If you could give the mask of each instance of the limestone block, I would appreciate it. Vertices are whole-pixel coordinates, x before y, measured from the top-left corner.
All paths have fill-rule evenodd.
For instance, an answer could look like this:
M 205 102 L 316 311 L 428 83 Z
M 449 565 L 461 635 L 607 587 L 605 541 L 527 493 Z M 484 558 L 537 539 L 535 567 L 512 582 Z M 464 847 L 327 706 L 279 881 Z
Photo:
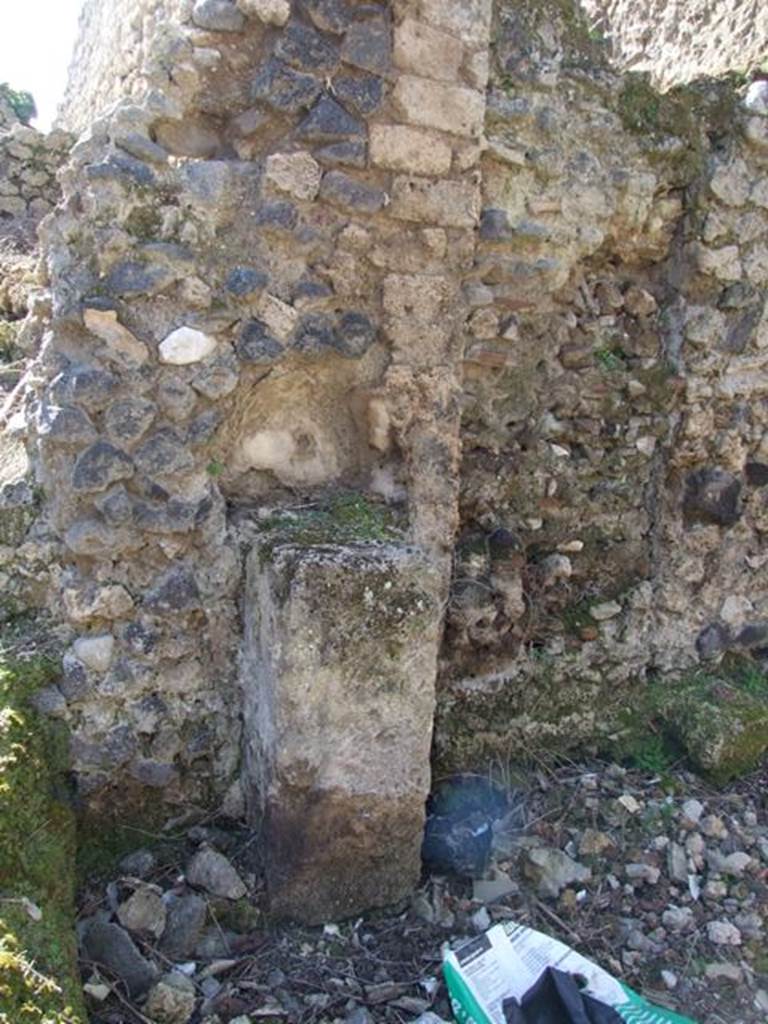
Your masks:
M 389 316 L 407 318 L 422 324 L 432 324 L 444 317 L 447 303 L 454 296 L 455 286 L 449 278 L 442 276 L 392 274 L 385 278 L 383 289 L 383 303 L 385 311 Z
M 308 547 L 272 540 L 253 550 L 247 565 L 243 675 L 247 799 L 252 820 L 262 825 L 268 891 L 273 912 L 311 923 L 348 917 L 366 908 L 390 904 L 407 895 L 419 879 L 425 796 L 429 788 L 429 761 L 440 616 L 440 575 L 419 550 L 402 546 L 365 543 Z
M 370 152 L 372 164 L 386 168 L 423 175 L 444 175 L 450 171 L 452 156 L 451 148 L 444 139 L 434 133 L 406 126 L 384 125 L 373 125 L 370 134 Z
M 451 33 L 468 43 L 481 45 L 489 41 L 490 35 L 492 8 L 492 0 L 421 0 L 419 7 L 420 15 L 422 19 Z
M 474 228 L 479 219 L 481 198 L 479 186 L 471 181 L 439 181 L 410 177 L 399 177 L 394 180 L 392 191 L 391 215 L 398 219 L 435 225 L 445 227 Z
M 393 100 L 398 113 L 411 124 L 472 137 L 479 136 L 483 130 L 485 110 L 485 99 L 482 93 L 464 87 L 435 82 L 428 79 L 404 74 L 399 79 L 393 91 Z
M 464 50 L 460 40 L 453 35 L 439 30 L 408 17 L 395 29 L 394 54 L 394 62 L 397 67 L 405 71 L 436 80 L 452 82 L 456 81 Z

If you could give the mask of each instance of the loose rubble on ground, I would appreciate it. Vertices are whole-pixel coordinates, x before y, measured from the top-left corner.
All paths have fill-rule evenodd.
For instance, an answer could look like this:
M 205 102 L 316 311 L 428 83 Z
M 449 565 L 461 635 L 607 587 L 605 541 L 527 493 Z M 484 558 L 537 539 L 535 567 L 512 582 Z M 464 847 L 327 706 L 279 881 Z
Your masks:
M 598 763 L 539 769 L 525 776 L 519 787 L 492 785 L 478 776 L 452 812 L 433 800 L 424 853 L 441 874 L 428 871 L 411 903 L 349 921 L 331 921 L 317 928 L 270 924 L 264 909 L 254 834 L 224 819 L 174 822 L 164 835 L 135 837 L 149 843 L 124 856 L 115 875 L 90 880 L 82 891 L 78 926 L 84 984 L 94 1024 L 253 1024 L 266 1020 L 291 1024 L 388 1022 L 434 1024 L 452 1017 L 440 969 L 443 950 L 506 920 L 520 921 L 562 939 L 654 1002 L 692 1017 L 700 1024 L 755 1024 L 768 1018 L 768 954 L 764 935 L 768 918 L 768 767 L 724 791 L 713 790 L 682 769 L 655 776 L 610 764 Z

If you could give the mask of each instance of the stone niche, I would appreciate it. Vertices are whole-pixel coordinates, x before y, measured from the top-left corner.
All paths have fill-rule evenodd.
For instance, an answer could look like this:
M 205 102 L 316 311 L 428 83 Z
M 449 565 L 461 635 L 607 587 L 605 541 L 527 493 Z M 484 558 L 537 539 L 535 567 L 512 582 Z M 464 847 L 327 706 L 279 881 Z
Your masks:
M 180 0 L 125 25 L 137 67 L 123 70 L 127 93 L 98 118 L 76 146 L 63 177 L 64 197 L 44 233 L 54 312 L 39 355 L 40 374 L 28 417 L 49 520 L 61 547 L 60 600 L 74 632 L 61 689 L 80 796 L 97 811 L 119 807 L 129 789 L 155 790 L 166 804 L 223 802 L 236 810 L 241 795 L 263 842 L 270 900 L 275 913 L 318 922 L 400 899 L 418 880 L 434 710 L 438 649 L 457 516 L 461 364 L 466 306 L 462 284 L 471 265 L 481 205 L 480 173 L 491 0 L 372 4 L 319 0 Z M 318 509 L 334 490 L 366 505 L 397 505 L 404 527 L 375 536 L 282 532 L 274 523 L 295 520 L 295 508 Z M 81 49 L 81 110 L 70 92 L 66 120 L 79 127 L 97 109 L 105 62 Z
M 246 764 L 245 781 L 250 821 L 263 832 L 268 891 L 274 912 L 316 923 L 352 915 L 368 907 L 391 904 L 408 894 L 418 882 L 435 699 L 436 664 L 441 624 L 441 575 L 419 549 L 385 544 L 319 545 L 310 547 L 273 539 L 257 545 L 248 558 L 245 598 L 245 643 L 242 672 Z

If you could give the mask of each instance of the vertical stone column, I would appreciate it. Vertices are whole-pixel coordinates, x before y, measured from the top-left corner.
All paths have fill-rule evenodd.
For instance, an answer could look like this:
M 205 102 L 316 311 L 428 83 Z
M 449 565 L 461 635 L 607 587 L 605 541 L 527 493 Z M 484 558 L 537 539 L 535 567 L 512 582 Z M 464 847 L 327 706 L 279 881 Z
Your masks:
M 384 317 L 393 355 L 385 386 L 394 433 L 407 459 L 412 537 L 446 565 L 456 532 L 460 450 L 460 370 L 464 347 L 464 326 L 468 312 L 462 290 L 462 279 L 472 265 L 481 204 L 479 160 L 482 150 L 492 7 L 491 0 L 423 0 L 408 7 L 394 28 L 394 60 L 399 76 L 392 95 L 397 124 L 375 126 L 371 135 L 371 162 L 395 171 L 389 214 L 405 235 L 419 235 L 434 258 L 387 277 L 384 283 Z
M 261 828 L 270 904 L 273 913 L 313 923 L 337 919 L 402 899 L 418 884 L 435 694 L 434 684 L 441 619 L 441 576 L 417 549 L 389 545 L 315 546 L 268 542 L 253 550 L 247 568 L 244 674 L 253 683 L 245 690 L 244 721 L 251 818 Z

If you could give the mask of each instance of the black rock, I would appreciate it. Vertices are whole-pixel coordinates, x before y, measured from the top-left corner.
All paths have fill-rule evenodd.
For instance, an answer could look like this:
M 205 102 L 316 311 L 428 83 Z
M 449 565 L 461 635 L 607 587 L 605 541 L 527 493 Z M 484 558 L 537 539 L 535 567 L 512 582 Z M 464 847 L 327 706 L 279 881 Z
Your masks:
M 752 310 L 743 315 L 729 327 L 722 342 L 717 346 L 720 351 L 737 354 L 742 354 L 747 348 L 754 336 L 762 317 L 762 304 L 757 308 Z
M 293 347 L 303 354 L 317 354 L 338 349 L 338 341 L 332 320 L 324 314 L 309 314 L 301 319 L 295 333 Z
M 45 404 L 41 407 L 37 420 L 37 431 L 39 436 L 63 444 L 79 445 L 88 443 L 96 439 L 97 434 L 92 422 L 85 412 L 76 406 L 57 406 Z
M 107 409 L 104 416 L 104 424 L 107 433 L 112 439 L 123 442 L 132 442 L 141 437 L 149 428 L 157 412 L 156 406 L 150 401 L 140 398 L 135 399 L 127 398 L 112 403 Z
M 311 107 L 322 91 L 322 82 L 315 77 L 297 71 L 276 58 L 271 58 L 261 70 L 252 84 L 251 93 L 253 99 L 258 100 L 281 113 L 294 114 Z
M 388 19 L 382 16 L 374 16 L 352 24 L 347 31 L 342 48 L 342 59 L 348 64 L 379 75 L 389 75 L 392 67 L 392 36 L 391 25 Z
M 768 642 L 768 622 L 762 621 L 751 623 L 744 626 L 737 636 L 737 642 L 739 646 L 751 649 L 764 647 Z
M 245 19 L 232 0 L 197 0 L 193 8 L 192 17 L 193 22 L 199 27 L 209 31 L 232 32 L 238 32 L 242 30 L 245 24 Z
M 123 525 L 132 519 L 133 509 L 132 501 L 128 493 L 122 485 L 118 485 L 96 500 L 95 504 L 108 524 L 115 526 Z
M 137 622 L 131 622 L 126 625 L 122 635 L 122 637 L 127 646 L 136 654 L 147 654 L 152 652 L 156 645 L 158 639 L 156 632 Z M 144 698 L 143 702 L 150 699 L 160 700 L 154 696 L 153 698 Z
M 280 234 L 293 233 L 298 223 L 298 212 L 295 206 L 288 201 L 276 200 L 262 203 L 257 209 L 253 223 L 264 231 L 271 232 L 276 232 Z
M 363 313 L 351 311 L 343 314 L 339 320 L 336 331 L 336 348 L 339 353 L 349 358 L 358 358 L 365 354 L 375 340 L 377 332 L 376 325 Z
M 97 921 L 90 925 L 85 934 L 83 943 L 88 959 L 104 967 L 111 973 L 117 976 L 125 985 L 129 995 L 133 998 L 143 995 L 158 977 L 158 971 L 151 962 L 143 957 L 126 931 L 114 924 Z
M 207 443 L 214 435 L 222 420 L 222 413 L 216 409 L 207 409 L 190 422 L 186 437 L 187 443 L 193 447 Z
M 382 79 L 373 75 L 365 74 L 358 77 L 339 76 L 334 81 L 334 91 L 341 102 L 363 116 L 369 115 L 376 111 L 381 104 L 384 94 L 384 83 Z
M 480 239 L 486 241 L 502 241 L 510 239 L 513 235 L 506 211 L 494 208 L 487 208 L 482 211 L 480 223 Z
M 62 660 L 62 675 L 59 681 L 59 689 L 68 703 L 73 703 L 83 699 L 94 687 L 93 677 L 89 674 L 84 664 L 72 654 L 66 654 Z
M 268 274 L 253 267 L 245 266 L 239 266 L 230 271 L 226 279 L 226 287 L 229 292 L 239 297 L 251 296 L 260 292 L 268 285 Z
M 70 402 L 84 406 L 88 411 L 97 412 L 105 408 L 119 387 L 119 380 L 115 375 L 100 369 L 82 366 L 76 366 L 68 369 L 53 380 L 50 393 L 52 401 L 58 405 L 64 405 Z
M 130 477 L 134 472 L 133 462 L 127 454 L 106 441 L 97 441 L 82 453 L 76 461 L 73 473 L 72 482 L 73 489 L 80 492 L 103 491 L 116 481 Z
M 330 171 L 323 176 L 319 195 L 328 202 L 348 212 L 372 214 L 381 210 L 385 206 L 386 194 L 382 189 L 360 182 L 341 171 Z
M 689 474 L 686 480 L 683 502 L 683 515 L 688 526 L 696 523 L 711 524 L 727 527 L 734 525 L 741 516 L 741 505 L 740 500 L 742 484 L 733 474 L 718 468 L 705 468 Z
M 197 401 L 197 396 L 194 390 L 183 380 L 177 377 L 168 375 L 162 378 L 157 388 L 156 397 L 161 408 L 169 417 L 177 421 L 185 419 L 192 413 Z
M 190 469 L 195 464 L 192 455 L 175 433 L 170 428 L 163 428 L 147 438 L 134 453 L 135 464 L 140 470 L 150 476 L 180 473 Z
M 302 71 L 315 72 L 329 75 L 334 72 L 339 62 L 338 46 L 311 28 L 298 24 L 290 24 L 282 32 L 275 48 L 275 56 Z
M 120 871 L 125 875 L 143 879 L 148 877 L 155 869 L 157 865 L 157 860 L 155 856 L 151 851 L 144 849 L 140 849 L 129 854 L 122 858 L 119 863 Z
M 207 909 L 205 900 L 194 894 L 182 896 L 174 896 L 168 901 L 166 925 L 160 945 L 160 950 L 168 957 L 175 960 L 187 958 L 192 954 L 205 924 Z
M 768 485 L 768 464 L 753 461 L 746 463 L 745 470 L 747 481 L 750 486 L 761 487 Z
M 700 658 L 704 660 L 710 660 L 718 657 L 722 652 L 728 648 L 731 642 L 731 636 L 728 627 L 720 623 L 712 623 L 705 627 L 699 634 L 696 640 L 696 650 Z
M 189 570 L 183 567 L 173 567 L 158 578 L 150 589 L 144 600 L 144 604 L 147 609 L 157 614 L 168 614 L 176 612 L 186 612 L 200 609 L 200 595 L 195 578 Z
M 178 499 L 172 499 L 164 504 L 155 504 L 139 501 L 134 504 L 133 513 L 133 520 L 135 525 L 146 532 L 163 534 L 188 532 L 195 528 L 196 503 L 185 502 Z
M 429 870 L 475 878 L 483 876 L 489 864 L 493 837 L 493 823 L 505 816 L 509 806 L 507 794 L 488 779 L 477 776 L 457 775 L 442 781 L 429 798 L 427 805 L 427 820 L 421 858 Z
M 297 133 L 301 139 L 312 142 L 340 142 L 365 136 L 365 126 L 351 115 L 338 103 L 327 94 L 322 96 L 298 128 Z
M 281 342 L 272 336 L 264 322 L 254 318 L 244 325 L 236 346 L 237 354 L 243 362 L 256 365 L 270 365 L 278 360 L 283 356 L 285 349 Z
M 738 281 L 726 287 L 721 294 L 718 300 L 718 308 L 722 310 L 738 310 L 745 309 L 761 302 L 761 295 L 756 287 L 744 281 Z
M 161 762 L 146 758 L 139 758 L 130 765 L 129 770 L 130 775 L 141 784 L 150 788 L 164 789 L 174 780 L 177 774 L 172 764 Z
M 321 301 L 332 296 L 334 291 L 324 282 L 307 278 L 302 278 L 295 286 L 292 295 L 292 300 L 294 303 L 298 300 L 316 300 Z
M 228 363 L 217 363 L 205 367 L 195 376 L 191 382 L 192 387 L 198 392 L 208 398 L 215 401 L 225 397 L 232 392 L 237 385 L 238 377 L 236 368 Z
M 108 274 L 104 282 L 105 288 L 114 295 L 121 296 L 130 296 L 138 294 L 154 295 L 173 281 L 174 277 L 169 268 L 158 266 L 150 266 L 140 262 L 128 260 L 117 264 Z
M 314 152 L 314 157 L 321 163 L 327 166 L 348 166 L 363 169 L 367 167 L 367 146 L 365 142 L 360 140 L 332 144 Z
M 312 22 L 320 30 L 337 34 L 342 34 L 348 26 L 351 20 L 349 8 L 346 0 L 303 0 L 302 6 Z
M 97 164 L 93 164 L 86 167 L 86 176 L 90 181 L 111 180 L 123 184 L 150 187 L 156 183 L 155 173 L 141 160 L 126 154 L 114 154 L 104 161 Z
M 138 132 L 130 132 L 115 139 L 115 144 L 137 160 L 160 164 L 168 163 L 168 155 L 166 150 L 146 136 Z

